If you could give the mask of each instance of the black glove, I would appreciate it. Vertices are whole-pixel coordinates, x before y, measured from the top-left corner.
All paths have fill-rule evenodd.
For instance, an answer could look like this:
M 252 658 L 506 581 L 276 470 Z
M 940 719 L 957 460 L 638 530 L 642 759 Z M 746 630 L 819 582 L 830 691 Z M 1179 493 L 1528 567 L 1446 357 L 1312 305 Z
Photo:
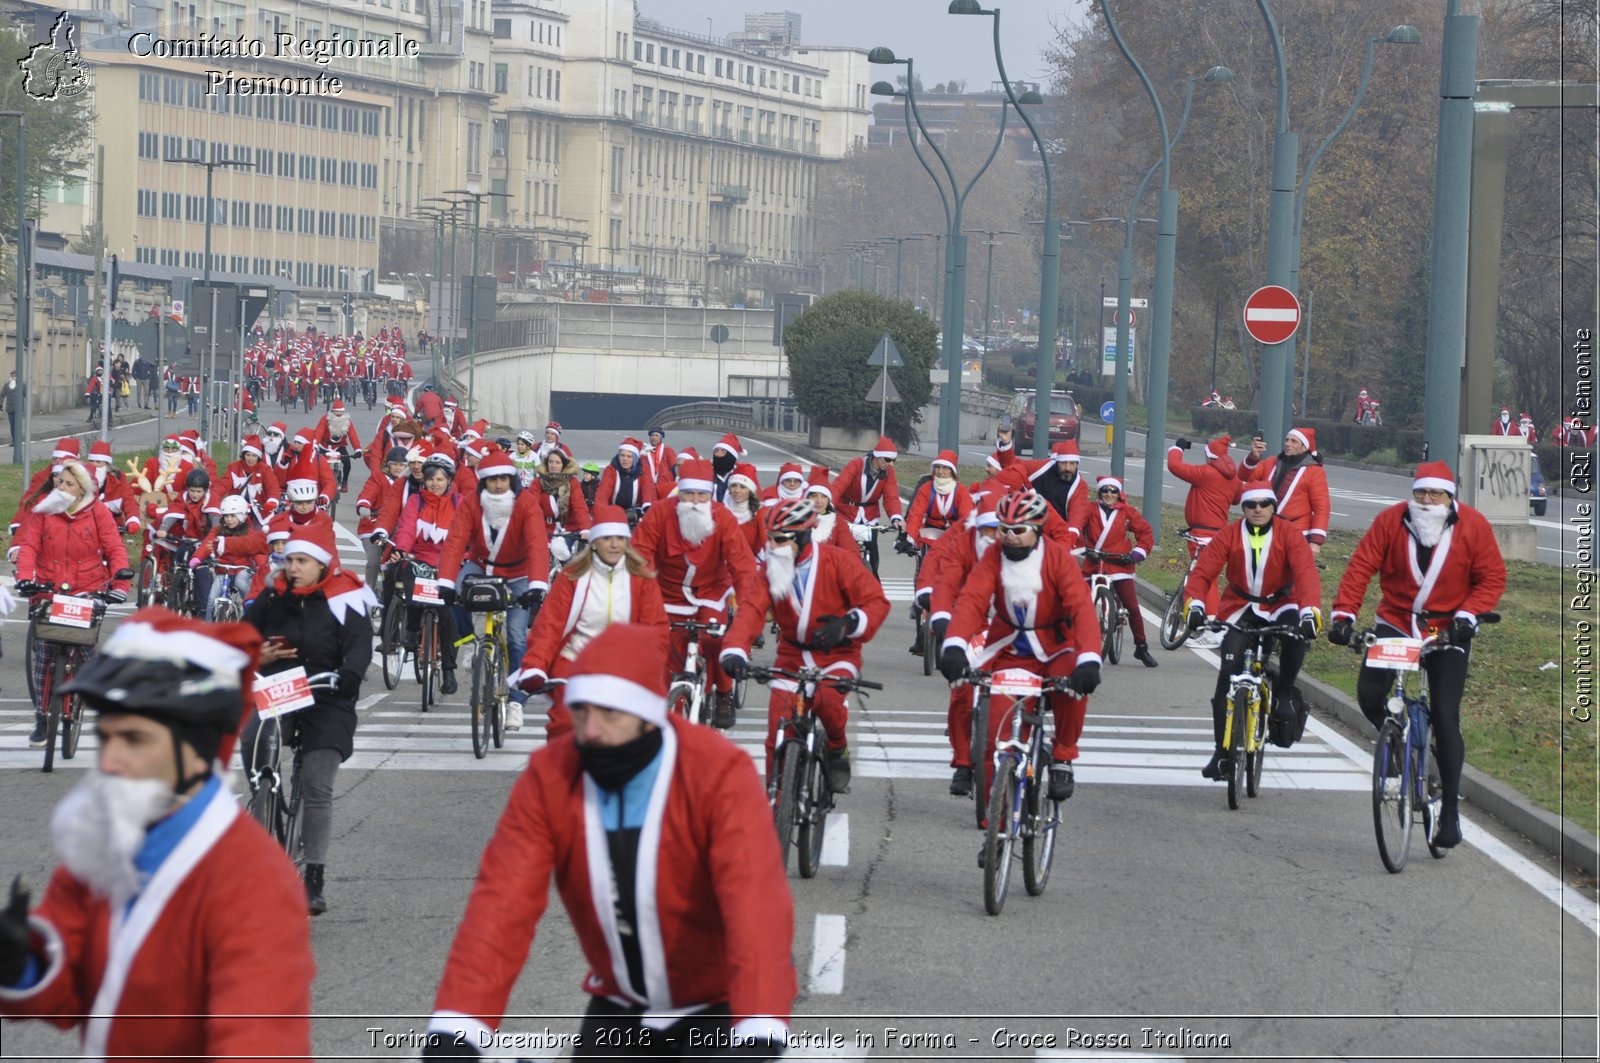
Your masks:
M 1452 622 L 1450 629 L 1450 638 L 1452 643 L 1458 646 L 1468 646 L 1476 633 L 1477 626 L 1474 621 L 1465 617 L 1457 616 Z
M 451 586 L 440 585 L 438 589 L 441 602 L 446 606 L 452 606 L 456 603 L 457 593 L 455 588 Z
M 966 676 L 968 669 L 968 662 L 965 652 L 958 646 L 953 646 L 943 650 L 940 655 L 939 662 L 939 669 L 941 673 L 949 682 L 954 683 Z
M 820 618 L 813 632 L 811 640 L 812 645 L 823 650 L 831 650 L 845 641 L 852 626 L 852 622 L 848 616 L 840 617 L 828 615 Z
M 532 609 L 543 603 L 545 592 L 536 588 L 530 588 L 518 596 L 516 603 L 519 608 Z
M 744 680 L 748 672 L 748 662 L 742 655 L 729 653 L 723 655 L 718 659 L 721 669 L 725 675 L 736 681 Z
M 31 954 L 31 930 L 28 919 L 30 893 L 22 876 L 18 875 L 13 879 L 9 903 L 0 916 L 0 986 L 13 987 L 22 978 Z
M 1189 450 L 1192 445 L 1192 441 L 1184 437 L 1178 437 L 1175 441 L 1174 445 L 1179 449 L 1185 451 Z
M 940 618 L 932 621 L 931 624 L 934 641 L 936 647 L 942 646 L 945 639 L 949 623 L 948 618 Z
M 1316 621 L 1314 617 L 1310 615 L 1305 615 L 1300 618 L 1298 630 L 1301 637 L 1309 643 L 1315 640 L 1318 630 Z
M 1087 696 L 1093 693 L 1101 683 L 1101 669 L 1099 664 L 1094 662 L 1086 662 L 1077 666 L 1072 673 L 1070 680 L 1072 688 L 1081 696 Z
M 107 592 L 106 597 L 110 603 L 119 604 L 127 602 L 127 595 L 126 591 L 119 589 L 113 589 Z
M 912 543 L 910 539 L 902 535 L 896 539 L 895 546 L 895 551 L 900 554 L 907 556 L 916 556 L 918 552 L 916 546 Z
M 1350 645 L 1353 635 L 1353 621 L 1347 618 L 1341 618 L 1335 620 L 1329 629 L 1327 636 L 1330 643 L 1342 646 Z
M 470 1035 L 459 1036 L 443 1033 L 429 1033 L 422 1049 L 421 1059 L 478 1059 L 483 1056 L 472 1043 L 473 1039 Z
M 1188 613 L 1187 622 L 1190 632 L 1195 632 L 1204 626 L 1206 619 L 1205 608 L 1199 602 L 1191 603 Z

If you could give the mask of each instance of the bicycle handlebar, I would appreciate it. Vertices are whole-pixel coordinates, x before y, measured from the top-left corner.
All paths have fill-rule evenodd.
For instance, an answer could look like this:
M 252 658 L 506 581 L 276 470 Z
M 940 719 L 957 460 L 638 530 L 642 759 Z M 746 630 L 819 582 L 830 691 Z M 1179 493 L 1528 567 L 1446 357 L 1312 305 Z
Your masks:
M 1102 562 L 1114 564 L 1137 564 L 1135 558 L 1129 553 L 1122 553 L 1104 552 L 1092 549 L 1083 549 L 1083 556 L 1086 561 Z
M 1215 620 L 1207 622 L 1204 626 L 1207 630 L 1214 631 L 1232 630 L 1259 637 L 1271 636 L 1289 638 L 1304 642 L 1308 641 L 1299 633 L 1297 621 L 1294 625 L 1275 624 L 1251 628 L 1225 621 Z
M 703 633 L 710 634 L 714 637 L 718 637 L 726 633 L 725 627 L 715 621 L 709 623 L 692 620 L 673 620 L 669 622 L 671 628 L 686 631 L 692 634 L 699 634 Z
M 1041 693 L 1063 692 L 1077 694 L 1078 692 L 1072 685 L 1070 676 L 1054 677 L 1044 677 L 1040 676 Z M 977 669 L 969 669 L 963 678 L 971 685 L 987 689 L 993 684 L 994 672 Z
M 1422 639 L 1424 653 L 1450 648 L 1463 648 L 1449 637 L 1449 628 L 1444 628 Z M 1348 646 L 1353 652 L 1362 653 L 1382 637 L 1374 627 L 1355 631 Z M 1476 615 L 1476 620 L 1479 625 L 1495 624 L 1501 622 L 1501 614 L 1492 611 Z
M 759 683 L 766 684 L 777 678 L 784 678 L 803 683 L 814 683 L 825 682 L 842 689 L 862 689 L 880 691 L 884 689 L 883 684 L 844 674 L 831 672 L 816 668 L 804 668 L 793 670 L 772 667 L 750 666 L 747 673 L 749 677 Z

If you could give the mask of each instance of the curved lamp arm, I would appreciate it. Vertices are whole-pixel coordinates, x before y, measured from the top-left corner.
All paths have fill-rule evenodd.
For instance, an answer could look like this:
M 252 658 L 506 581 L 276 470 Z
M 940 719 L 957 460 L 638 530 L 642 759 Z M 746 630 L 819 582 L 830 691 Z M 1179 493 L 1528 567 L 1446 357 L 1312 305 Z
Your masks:
M 1052 217 L 1053 203 L 1053 188 L 1051 171 L 1048 156 L 1037 128 L 1019 101 L 1005 71 L 1000 42 L 1000 10 L 997 6 L 993 11 L 993 44 L 996 62 L 1002 85 L 1010 103 L 1017 111 L 1029 132 L 1039 154 L 1045 178 L 1045 200 L 1043 216 L 1046 220 Z
M 1162 147 L 1162 156 L 1160 163 L 1163 170 L 1163 188 L 1168 187 L 1170 180 L 1170 146 L 1165 115 L 1160 99 L 1145 71 L 1128 49 L 1117 25 L 1110 0 L 1103 0 L 1101 5 L 1109 30 L 1118 49 L 1139 77 L 1153 105 L 1157 118 Z M 1139 191 L 1142 195 L 1143 183 Z
M 1294 205 L 1294 231 L 1297 237 L 1301 230 L 1305 202 L 1312 175 L 1322 155 L 1352 120 L 1363 99 L 1373 69 L 1376 44 L 1384 41 L 1383 37 L 1369 37 L 1366 46 L 1362 75 L 1349 108 L 1341 121 L 1326 137 L 1311 156 L 1298 188 Z M 1294 241 L 1295 264 L 1297 269 L 1299 256 L 1299 238 Z
M 1282 37 L 1273 14 L 1266 0 L 1257 0 L 1257 6 L 1267 25 L 1273 49 L 1277 74 L 1277 132 L 1284 133 L 1288 131 L 1288 95 L 1286 62 Z

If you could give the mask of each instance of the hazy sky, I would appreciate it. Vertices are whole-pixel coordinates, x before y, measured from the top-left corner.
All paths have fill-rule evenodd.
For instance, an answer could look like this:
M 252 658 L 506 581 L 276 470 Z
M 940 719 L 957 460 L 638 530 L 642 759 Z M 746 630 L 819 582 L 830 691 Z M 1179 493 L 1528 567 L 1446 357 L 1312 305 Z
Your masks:
M 993 56 L 991 21 L 985 17 L 962 17 L 947 15 L 948 0 L 712 0 L 637 0 L 641 14 L 676 29 L 705 33 L 709 17 L 713 36 L 742 30 L 745 11 L 794 11 L 801 15 L 802 43 L 870 47 L 883 45 L 916 59 L 919 76 L 927 86 L 953 77 L 966 80 L 968 89 L 986 89 L 997 77 Z M 1002 53 L 1011 79 L 1043 81 L 1046 71 L 1041 55 L 1044 45 L 1053 38 L 1052 21 L 1082 21 L 1088 6 L 1087 0 L 1001 0 Z

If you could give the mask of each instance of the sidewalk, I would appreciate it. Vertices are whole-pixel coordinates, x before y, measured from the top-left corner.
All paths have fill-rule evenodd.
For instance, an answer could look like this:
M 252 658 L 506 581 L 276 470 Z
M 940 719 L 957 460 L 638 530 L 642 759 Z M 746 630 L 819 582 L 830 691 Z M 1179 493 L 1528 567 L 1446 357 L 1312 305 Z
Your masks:
M 49 455 L 50 445 L 65 436 L 74 436 L 89 440 L 98 439 L 100 427 L 99 419 L 89 422 L 87 405 L 50 413 L 34 413 L 32 420 L 33 459 L 37 461 Z M 157 444 L 157 414 L 154 409 L 142 410 L 131 405 L 112 414 L 110 423 L 116 451 L 143 449 Z M 167 433 L 199 426 L 199 417 L 187 417 L 180 402 L 180 413 L 166 418 Z M 7 448 L 3 457 L 13 461 L 15 453 L 7 419 L 0 419 L 0 446 Z

